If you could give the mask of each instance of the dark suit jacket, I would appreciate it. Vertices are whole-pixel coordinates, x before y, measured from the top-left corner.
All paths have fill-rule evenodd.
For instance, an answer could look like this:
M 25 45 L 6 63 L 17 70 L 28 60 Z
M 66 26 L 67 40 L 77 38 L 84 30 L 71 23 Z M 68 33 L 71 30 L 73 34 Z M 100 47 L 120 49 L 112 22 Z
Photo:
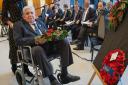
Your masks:
M 55 13 L 56 19 L 61 19 L 63 16 L 63 11 L 59 8 L 57 13 Z
M 94 9 L 90 7 L 88 10 L 85 21 L 88 21 L 89 20 L 91 22 L 91 21 L 94 21 L 96 19 L 96 13 Z M 85 14 L 83 13 L 83 14 Z M 83 16 L 84 16 L 84 15 Z
M 81 25 L 82 16 L 83 12 L 80 10 L 79 10 L 76 16 L 75 21 L 76 23 L 79 19 L 80 22 L 77 24 Z M 73 11 L 71 18 L 71 20 L 74 20 L 75 15 L 75 11 Z
M 21 19 L 22 17 L 22 8 L 26 5 L 26 1 L 24 0 L 3 0 L 2 7 L 2 19 L 3 23 L 7 24 L 5 23 L 9 20 L 13 22 L 15 22 Z M 10 17 L 9 15 L 10 13 Z
M 67 21 L 70 20 L 71 16 L 71 11 L 69 10 L 67 10 L 66 15 L 63 21 Z
M 16 45 L 20 46 L 19 45 L 21 46 L 26 45 L 31 45 L 31 46 L 35 45 L 35 41 L 34 38 L 39 35 L 37 34 L 36 34 L 29 24 L 30 23 L 25 22 L 27 21 L 22 20 L 17 22 L 14 24 L 14 31 L 13 29 L 14 33 L 14 39 L 16 43 Z M 40 29 L 42 33 L 47 30 L 46 26 L 45 25 L 42 21 L 38 20 L 36 20 L 37 25 L 39 29 Z
M 53 19 L 55 15 L 52 9 L 49 8 L 47 11 L 44 9 L 42 11 L 41 15 L 39 17 L 42 21 L 43 19 L 43 23 L 44 22 L 48 23 L 46 22 L 51 20 Z M 47 21 L 45 19 L 46 15 L 47 14 L 48 14 L 48 18 Z

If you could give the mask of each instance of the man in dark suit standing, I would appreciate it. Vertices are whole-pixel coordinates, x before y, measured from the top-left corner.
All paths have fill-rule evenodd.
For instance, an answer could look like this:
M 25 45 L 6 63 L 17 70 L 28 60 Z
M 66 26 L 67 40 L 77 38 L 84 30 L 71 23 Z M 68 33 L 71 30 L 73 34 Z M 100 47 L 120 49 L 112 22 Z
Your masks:
M 22 18 L 22 14 L 21 11 L 22 13 L 22 8 L 27 4 L 25 0 L 3 0 L 2 7 L 2 21 L 4 24 L 9 26 L 9 30 L 8 33 L 9 31 L 8 35 L 9 39 L 8 38 L 9 42 L 9 50 L 10 48 L 9 55 L 10 61 L 12 66 L 11 68 L 13 73 L 15 74 L 15 72 L 17 69 L 17 61 L 18 63 L 17 58 L 17 46 L 15 44 L 13 37 L 13 25 L 14 23 Z M 24 64 L 24 68 L 28 75 L 31 76 L 32 76 L 32 73 L 29 72 L 31 71 L 29 71 L 27 66 L 25 65 Z
M 87 38 L 87 30 L 88 32 L 91 28 L 92 30 L 90 22 L 92 22 L 96 19 L 96 15 L 95 10 L 90 7 L 89 8 L 90 1 L 89 0 L 85 0 L 84 9 L 83 15 L 81 23 L 83 25 L 81 29 L 80 30 L 79 34 L 77 38 L 78 39 L 73 42 L 76 43 L 77 43 L 77 47 L 73 49 L 76 50 L 84 50 L 84 45 L 85 41 Z
M 14 25 L 14 38 L 17 46 L 23 46 L 28 45 L 32 47 L 32 54 L 35 64 L 38 64 L 40 69 L 42 70 L 43 77 L 48 77 L 51 83 L 51 85 L 61 85 L 55 78 L 51 69 L 51 66 L 47 59 L 49 54 L 49 48 L 51 52 L 52 51 L 51 47 L 56 46 L 56 50 L 55 51 L 59 54 L 60 54 L 61 60 L 61 64 L 62 70 L 61 68 L 61 73 L 60 80 L 61 78 L 61 83 L 66 84 L 70 82 L 76 81 L 80 79 L 80 77 L 76 76 L 72 76 L 72 75 L 68 73 L 67 68 L 69 65 L 73 64 L 72 54 L 71 51 L 70 47 L 68 43 L 69 42 L 65 40 L 61 40 L 54 42 L 56 43 L 50 42 L 46 42 L 46 39 L 40 37 L 43 35 L 43 34 L 47 29 L 45 25 L 41 20 L 35 19 L 35 11 L 33 7 L 29 6 L 25 6 L 23 9 L 23 20 L 22 20 L 18 22 Z

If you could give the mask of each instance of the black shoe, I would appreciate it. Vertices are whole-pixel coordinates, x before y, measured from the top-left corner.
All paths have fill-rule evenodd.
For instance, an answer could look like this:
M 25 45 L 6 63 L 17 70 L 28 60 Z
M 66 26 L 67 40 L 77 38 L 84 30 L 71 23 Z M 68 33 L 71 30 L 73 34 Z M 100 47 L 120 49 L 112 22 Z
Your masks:
M 52 81 L 51 84 L 52 85 L 61 85 L 56 79 Z
M 78 47 L 73 48 L 73 50 L 84 50 L 84 47 L 80 47 L 76 46 Z
M 12 64 L 12 67 L 11 68 L 13 73 L 15 74 L 15 73 L 17 69 L 17 64 Z
M 23 63 L 24 73 L 25 74 L 27 74 L 27 76 L 32 77 L 33 77 L 33 75 L 29 70 L 28 65 L 24 64 Z
M 66 84 L 72 82 L 79 80 L 80 80 L 80 77 L 78 76 L 74 76 L 70 74 L 68 74 L 68 75 L 63 77 L 62 75 L 61 78 L 61 82 L 62 84 Z
M 79 40 L 75 40 L 69 43 L 71 44 L 72 45 L 79 43 Z
M 30 77 L 31 77 L 35 76 L 28 70 L 25 70 L 24 73 L 25 74 Z

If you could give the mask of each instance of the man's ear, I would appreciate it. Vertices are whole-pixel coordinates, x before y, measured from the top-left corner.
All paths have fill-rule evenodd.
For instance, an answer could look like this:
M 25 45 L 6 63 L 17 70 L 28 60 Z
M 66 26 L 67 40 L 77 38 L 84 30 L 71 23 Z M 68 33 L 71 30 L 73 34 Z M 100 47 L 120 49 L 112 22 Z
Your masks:
M 25 17 L 23 14 L 22 16 L 23 20 Z

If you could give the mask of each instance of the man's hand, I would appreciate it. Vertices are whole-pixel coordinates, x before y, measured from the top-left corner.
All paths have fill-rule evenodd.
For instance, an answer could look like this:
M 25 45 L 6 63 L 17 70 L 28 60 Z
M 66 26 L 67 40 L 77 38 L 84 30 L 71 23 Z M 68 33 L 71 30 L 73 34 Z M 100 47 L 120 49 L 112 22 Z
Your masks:
M 63 21 L 65 19 L 60 19 L 60 21 Z
M 38 36 L 36 37 L 35 38 L 35 44 L 39 45 L 42 44 L 40 45 L 44 44 L 47 40 L 44 38 L 46 37 Z
M 89 22 L 89 24 L 86 24 L 90 27 L 92 27 L 93 23 L 94 22 Z
M 79 24 L 80 20 L 78 20 L 77 19 L 76 24 Z
M 89 22 L 89 20 L 87 21 L 83 22 L 85 21 L 81 21 L 81 23 L 82 25 L 86 24 L 86 26 Z
M 13 22 L 9 21 L 7 21 L 7 25 L 8 24 L 10 28 L 13 28 Z

